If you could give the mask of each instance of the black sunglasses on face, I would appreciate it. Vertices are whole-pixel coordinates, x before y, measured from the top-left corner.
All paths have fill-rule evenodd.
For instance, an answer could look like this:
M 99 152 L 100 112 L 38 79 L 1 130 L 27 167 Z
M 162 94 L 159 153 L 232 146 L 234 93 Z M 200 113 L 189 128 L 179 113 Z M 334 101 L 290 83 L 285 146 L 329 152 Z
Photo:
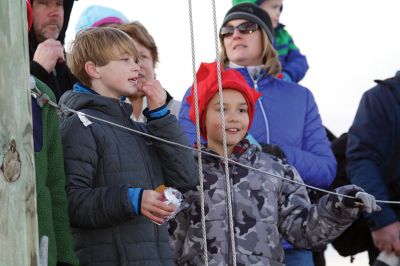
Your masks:
M 251 22 L 245 22 L 236 26 L 232 26 L 228 25 L 221 27 L 220 32 L 220 37 L 223 38 L 231 36 L 234 32 L 236 28 L 241 34 L 249 34 L 254 32 L 259 28 L 258 24 Z

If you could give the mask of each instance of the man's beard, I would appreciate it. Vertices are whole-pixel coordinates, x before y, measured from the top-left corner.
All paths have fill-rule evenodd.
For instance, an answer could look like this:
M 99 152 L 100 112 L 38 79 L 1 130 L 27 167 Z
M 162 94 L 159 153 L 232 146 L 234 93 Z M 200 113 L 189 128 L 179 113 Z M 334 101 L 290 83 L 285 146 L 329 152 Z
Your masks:
M 38 41 L 42 42 L 48 39 L 53 39 L 57 40 L 59 36 L 62 28 L 55 24 L 51 24 L 46 26 L 42 29 L 37 37 L 38 37 Z M 48 28 L 49 26 L 56 27 L 58 28 L 55 30 L 49 30 Z

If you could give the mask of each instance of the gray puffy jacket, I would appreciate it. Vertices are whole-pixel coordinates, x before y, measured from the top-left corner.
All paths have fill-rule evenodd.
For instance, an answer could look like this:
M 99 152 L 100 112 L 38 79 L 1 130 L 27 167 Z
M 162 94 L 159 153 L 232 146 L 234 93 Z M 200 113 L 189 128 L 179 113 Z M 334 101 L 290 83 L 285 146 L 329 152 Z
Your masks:
M 235 148 L 231 158 L 240 163 L 260 170 L 270 174 L 262 173 L 233 164 L 229 168 L 229 175 L 231 182 L 232 203 L 235 232 L 236 255 L 237 265 L 258 265 L 283 266 L 284 253 L 280 241 L 282 236 L 297 247 L 302 248 L 310 248 L 324 245 L 338 236 L 360 215 L 361 210 L 357 208 L 349 208 L 345 206 L 343 198 L 335 195 L 324 195 L 316 206 L 311 204 L 305 187 L 276 177 L 281 177 L 303 183 L 296 170 L 291 165 L 283 164 L 280 160 L 259 151 L 254 145 L 250 146 L 247 140 L 243 140 Z M 204 154 L 202 158 L 204 179 L 205 207 L 205 217 L 209 265 L 231 265 L 232 251 L 230 247 L 230 238 L 225 188 L 224 165 L 222 160 Z M 201 227 L 200 196 L 199 190 L 191 190 L 185 193 L 185 201 L 189 204 L 189 208 L 178 214 L 175 220 L 170 221 L 171 242 L 178 265 L 204 265 L 203 248 L 203 237 Z M 345 194 L 355 190 L 362 191 L 358 187 L 351 185 L 338 188 L 340 193 Z

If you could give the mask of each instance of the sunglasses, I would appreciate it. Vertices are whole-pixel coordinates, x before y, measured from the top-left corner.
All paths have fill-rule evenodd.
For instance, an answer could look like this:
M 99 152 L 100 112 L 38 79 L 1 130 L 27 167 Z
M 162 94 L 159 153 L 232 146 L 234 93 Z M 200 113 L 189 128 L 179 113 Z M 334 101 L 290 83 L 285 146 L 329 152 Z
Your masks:
M 258 24 L 251 22 L 245 22 L 235 26 L 231 26 L 229 25 L 221 27 L 219 36 L 222 38 L 228 37 L 234 34 L 235 29 L 236 29 L 242 34 L 250 34 L 254 32 L 259 28 Z

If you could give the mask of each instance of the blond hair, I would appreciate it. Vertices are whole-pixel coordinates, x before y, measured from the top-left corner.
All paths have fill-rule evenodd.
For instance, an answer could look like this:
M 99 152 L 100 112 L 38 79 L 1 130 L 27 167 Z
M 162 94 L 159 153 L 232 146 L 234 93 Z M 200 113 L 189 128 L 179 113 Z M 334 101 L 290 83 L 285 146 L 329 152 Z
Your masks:
M 262 45 L 263 49 L 262 54 L 262 63 L 268 74 L 269 74 L 275 77 L 276 76 L 281 72 L 281 66 L 278 55 L 275 49 L 272 44 L 269 40 L 266 34 L 263 30 L 261 30 L 262 36 Z M 226 50 L 224 45 L 223 38 L 220 37 L 221 55 L 220 53 L 221 58 L 221 62 L 223 62 L 224 66 L 227 67 L 229 63 L 229 58 L 227 57 Z
M 96 28 L 88 28 L 77 33 L 75 39 L 70 46 L 70 54 L 67 62 L 68 66 L 75 77 L 85 86 L 91 87 L 92 80 L 85 69 L 85 64 L 90 61 L 99 66 L 107 65 L 110 61 L 118 59 L 122 54 L 132 55 L 136 60 L 140 57 L 131 38 L 127 34 L 120 30 L 108 27 L 98 27 Z

